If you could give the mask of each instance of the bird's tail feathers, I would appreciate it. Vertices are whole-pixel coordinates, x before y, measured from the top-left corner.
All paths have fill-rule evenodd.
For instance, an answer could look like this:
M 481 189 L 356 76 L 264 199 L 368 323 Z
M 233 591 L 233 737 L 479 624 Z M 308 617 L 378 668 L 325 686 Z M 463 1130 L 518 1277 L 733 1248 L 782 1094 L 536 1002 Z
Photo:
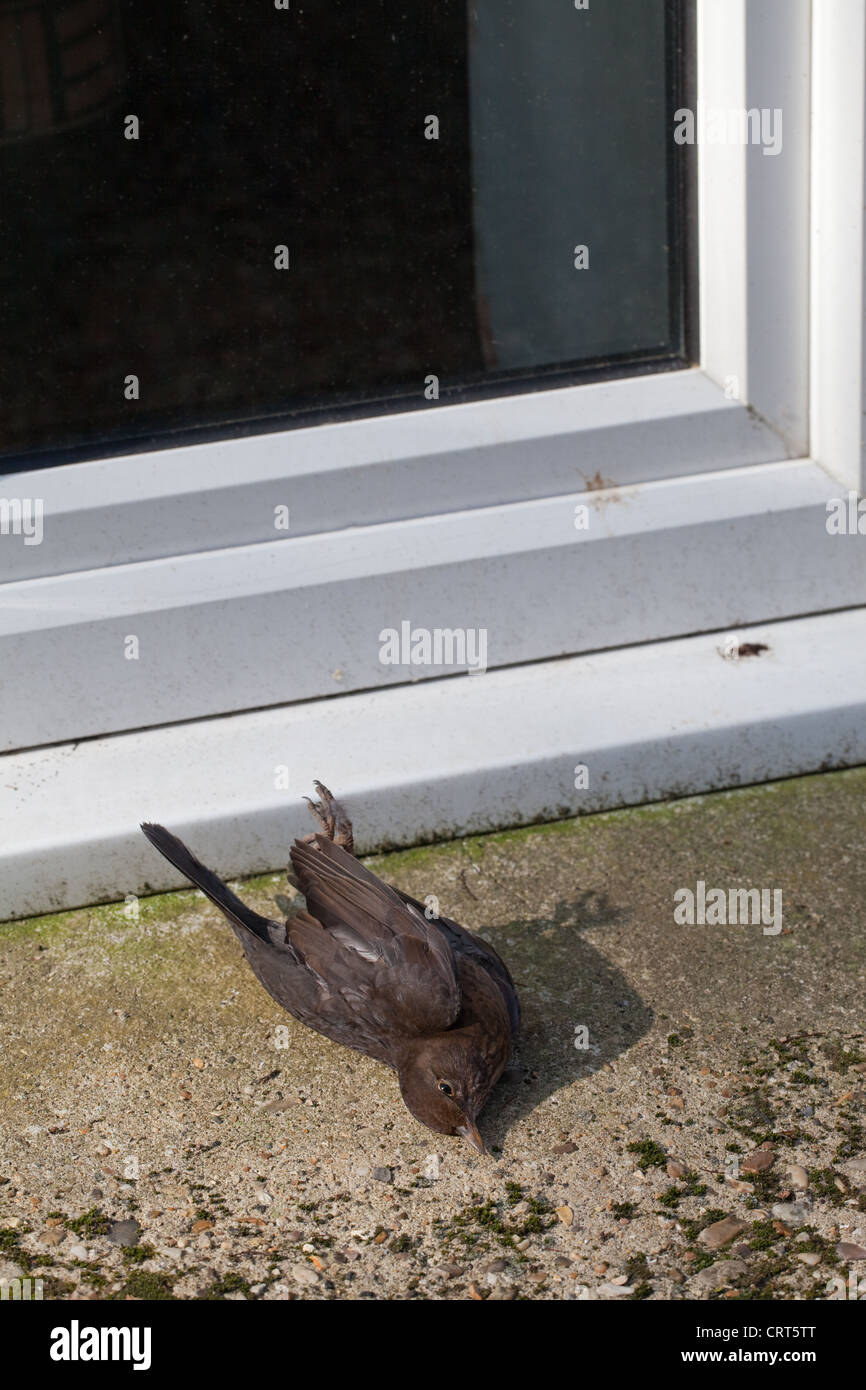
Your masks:
M 141 829 L 148 840 L 169 862 L 201 890 L 223 913 L 234 927 L 251 932 L 265 942 L 271 941 L 269 928 L 279 925 L 260 915 L 243 903 L 216 874 L 199 861 L 181 840 L 159 824 L 141 823 Z

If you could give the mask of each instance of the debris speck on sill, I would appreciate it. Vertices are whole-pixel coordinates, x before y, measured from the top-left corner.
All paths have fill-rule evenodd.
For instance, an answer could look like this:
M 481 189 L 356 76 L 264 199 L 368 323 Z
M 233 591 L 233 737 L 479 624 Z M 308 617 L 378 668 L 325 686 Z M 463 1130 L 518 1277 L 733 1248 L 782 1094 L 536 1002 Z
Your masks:
M 736 661 L 743 658 L 756 657 L 769 650 L 769 645 L 761 642 L 742 642 L 734 636 L 726 638 L 719 651 L 725 660 Z

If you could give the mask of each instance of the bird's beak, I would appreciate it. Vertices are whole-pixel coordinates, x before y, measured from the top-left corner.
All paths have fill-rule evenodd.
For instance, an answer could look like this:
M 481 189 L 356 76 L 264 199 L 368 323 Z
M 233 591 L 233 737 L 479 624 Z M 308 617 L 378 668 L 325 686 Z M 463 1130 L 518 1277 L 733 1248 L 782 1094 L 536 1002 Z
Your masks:
M 467 1118 L 464 1124 L 459 1126 L 457 1132 L 466 1139 L 477 1152 L 487 1156 L 488 1152 L 476 1124 L 471 1120 Z

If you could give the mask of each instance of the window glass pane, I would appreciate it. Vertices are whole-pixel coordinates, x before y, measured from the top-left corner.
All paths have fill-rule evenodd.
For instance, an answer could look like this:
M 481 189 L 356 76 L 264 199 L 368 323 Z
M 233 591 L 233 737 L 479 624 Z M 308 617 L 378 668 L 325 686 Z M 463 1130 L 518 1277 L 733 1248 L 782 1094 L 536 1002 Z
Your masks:
M 441 400 L 568 380 L 585 373 L 676 364 L 684 354 L 683 151 L 672 140 L 672 111 L 679 105 L 680 5 L 668 0 L 595 0 L 583 11 L 570 0 L 417 0 L 329 0 L 325 3 L 219 0 L 0 0 L 0 452 L 7 468 L 31 451 L 49 451 L 38 462 L 189 437 L 308 422 L 326 412 L 411 406 Z

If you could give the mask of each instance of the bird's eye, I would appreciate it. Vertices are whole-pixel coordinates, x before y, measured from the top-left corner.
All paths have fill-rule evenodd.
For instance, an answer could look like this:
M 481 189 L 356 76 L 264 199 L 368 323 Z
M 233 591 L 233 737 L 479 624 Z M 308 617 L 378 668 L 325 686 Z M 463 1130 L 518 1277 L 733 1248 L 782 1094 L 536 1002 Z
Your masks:
M 449 1096 L 453 1095 L 453 1091 L 451 1085 L 445 1081 L 438 1081 L 438 1089 L 443 1093 Z

